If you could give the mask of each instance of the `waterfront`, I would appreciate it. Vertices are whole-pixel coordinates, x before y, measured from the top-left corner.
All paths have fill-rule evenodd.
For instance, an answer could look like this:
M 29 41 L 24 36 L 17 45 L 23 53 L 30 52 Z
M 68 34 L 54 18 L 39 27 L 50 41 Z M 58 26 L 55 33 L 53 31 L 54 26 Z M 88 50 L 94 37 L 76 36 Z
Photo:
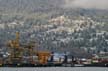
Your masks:
M 20 68 L 14 68 L 4 67 L 2 68 L 1 66 L 0 71 L 108 71 L 108 68 L 106 67 L 40 67 L 34 68 L 36 67 L 28 68 L 24 67 Z

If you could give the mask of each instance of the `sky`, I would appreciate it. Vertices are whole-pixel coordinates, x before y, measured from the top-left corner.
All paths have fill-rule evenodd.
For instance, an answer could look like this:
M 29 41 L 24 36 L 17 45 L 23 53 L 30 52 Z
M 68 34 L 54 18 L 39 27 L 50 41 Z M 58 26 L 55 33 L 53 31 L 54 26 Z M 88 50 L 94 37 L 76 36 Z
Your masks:
M 78 7 L 83 8 L 88 8 L 101 9 L 108 9 L 108 0 L 65 0 L 65 4 L 64 7 L 66 7 L 70 8 L 68 7 L 73 8 L 78 8 L 76 7 L 80 8 Z

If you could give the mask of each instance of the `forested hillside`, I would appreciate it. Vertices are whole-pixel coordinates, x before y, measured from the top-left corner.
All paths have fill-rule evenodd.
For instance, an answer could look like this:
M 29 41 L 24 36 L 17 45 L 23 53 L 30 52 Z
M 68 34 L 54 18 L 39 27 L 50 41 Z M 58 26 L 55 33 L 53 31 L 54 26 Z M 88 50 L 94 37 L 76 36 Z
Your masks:
M 0 44 L 1 46 L 5 46 L 9 39 L 14 39 L 16 30 L 17 31 L 19 31 L 21 36 L 20 39 L 21 43 L 24 44 L 31 40 L 36 41 L 39 45 L 39 49 L 43 50 L 62 51 L 69 51 L 77 55 L 87 53 L 92 53 L 107 52 L 108 50 L 108 10 L 89 9 L 83 9 L 79 8 L 75 9 L 71 8 L 63 8 L 62 5 L 65 2 L 62 0 L 0 0 Z M 75 51 L 79 51 L 80 52 L 75 52 Z

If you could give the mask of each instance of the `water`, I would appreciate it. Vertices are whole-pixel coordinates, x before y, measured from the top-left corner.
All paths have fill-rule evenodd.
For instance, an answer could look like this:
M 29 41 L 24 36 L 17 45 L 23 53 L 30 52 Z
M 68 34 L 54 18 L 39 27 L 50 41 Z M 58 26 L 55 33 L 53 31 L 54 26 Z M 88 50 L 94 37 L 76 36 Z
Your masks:
M 34 68 L 27 68 L 23 67 L 25 68 L 0 68 L 0 71 L 108 71 L 108 68 L 104 67 L 42 67 L 38 68 L 40 67 Z

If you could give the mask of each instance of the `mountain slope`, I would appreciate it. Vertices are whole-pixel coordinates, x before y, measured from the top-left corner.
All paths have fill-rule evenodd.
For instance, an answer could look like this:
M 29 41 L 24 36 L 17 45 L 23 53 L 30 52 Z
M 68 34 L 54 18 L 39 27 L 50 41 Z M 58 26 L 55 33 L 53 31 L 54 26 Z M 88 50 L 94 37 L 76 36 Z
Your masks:
M 86 53 L 98 53 L 102 51 L 103 53 L 103 51 L 107 52 L 108 50 L 108 10 L 104 10 L 88 9 L 81 9 L 61 8 L 62 3 L 63 5 L 63 0 L 0 0 L 0 45 L 5 45 L 8 40 L 13 39 L 14 39 L 16 30 L 17 31 L 19 31 L 21 36 L 20 39 L 21 39 L 21 43 L 24 44 L 32 40 L 36 41 L 39 45 L 39 49 L 43 50 L 60 51 L 69 51 L 74 53 L 72 54 L 80 55 L 80 53 L 85 54 L 81 51 L 83 51 Z M 76 50 L 80 51 L 82 52 L 75 53 Z
M 8 10 L 11 11 L 9 10 L 16 11 L 14 10 L 19 11 L 31 11 L 44 10 L 53 9 L 60 6 L 62 4 L 63 0 L 0 0 L 0 10 L 5 11 L 3 10 L 8 11 Z

